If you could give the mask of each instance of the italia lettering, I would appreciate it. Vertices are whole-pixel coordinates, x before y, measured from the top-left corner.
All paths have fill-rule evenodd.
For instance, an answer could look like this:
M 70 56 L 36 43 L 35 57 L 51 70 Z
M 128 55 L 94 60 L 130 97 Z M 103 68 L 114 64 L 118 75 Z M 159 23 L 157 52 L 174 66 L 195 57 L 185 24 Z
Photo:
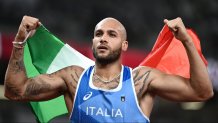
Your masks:
M 117 109 L 113 109 L 113 108 L 110 110 L 106 109 L 108 108 L 104 108 L 98 107 L 100 108 L 94 107 L 86 107 L 86 115 L 92 115 L 93 117 L 93 115 L 97 116 L 110 117 L 121 117 L 122 119 L 123 115 L 120 109 L 119 108 Z

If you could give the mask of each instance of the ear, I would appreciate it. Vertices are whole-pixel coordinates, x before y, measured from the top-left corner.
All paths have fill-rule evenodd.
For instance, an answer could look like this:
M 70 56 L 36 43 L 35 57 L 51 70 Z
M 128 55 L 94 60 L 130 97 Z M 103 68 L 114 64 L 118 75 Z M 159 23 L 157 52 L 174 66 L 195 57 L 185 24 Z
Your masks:
M 122 51 L 127 51 L 128 47 L 128 41 L 123 41 L 122 44 Z

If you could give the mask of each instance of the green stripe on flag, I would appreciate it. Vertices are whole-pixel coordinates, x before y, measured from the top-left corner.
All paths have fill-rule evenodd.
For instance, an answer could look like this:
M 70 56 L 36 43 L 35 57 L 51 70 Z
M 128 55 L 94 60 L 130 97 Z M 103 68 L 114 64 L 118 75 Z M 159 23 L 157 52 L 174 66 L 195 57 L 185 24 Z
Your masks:
M 26 75 L 27 73 L 28 78 L 33 77 L 39 74 L 38 70 L 36 69 L 32 63 L 31 55 L 30 54 L 28 45 L 26 45 L 24 51 L 24 62 L 26 70 Z
M 33 77 L 43 73 L 52 73 L 58 70 L 68 66 L 75 65 L 80 66 L 84 68 L 86 68 L 92 65 L 94 65 L 94 62 L 77 51 L 68 45 L 63 43 L 62 41 L 57 38 L 47 30 L 44 26 L 40 26 L 36 31 L 36 32 L 33 37 L 29 38 L 25 47 L 24 54 L 24 63 L 26 68 L 26 72 L 28 77 Z M 61 96 L 52 100 L 40 102 L 31 102 L 31 105 L 35 114 L 40 122 L 44 122 L 42 123 L 48 122 L 52 119 L 58 116 L 68 113 L 65 102 L 64 103 L 64 98 L 65 97 Z
M 24 61 L 26 69 L 27 76 L 29 77 L 33 77 L 41 73 L 46 73 L 50 65 L 60 50 L 64 45 L 61 41 L 49 32 L 44 26 L 40 26 L 36 31 L 33 37 L 29 38 L 26 45 L 24 53 Z M 64 103 L 64 98 L 65 97 L 61 96 L 52 100 L 40 102 L 31 102 L 31 105 L 35 114 L 40 122 L 48 122 L 53 118 L 60 115 L 68 113 L 65 102 Z
M 35 66 L 40 73 L 46 73 L 47 70 L 53 60 L 56 56 L 57 54 L 64 45 L 64 43 L 57 38 L 48 31 L 44 26 L 40 26 L 36 31 L 33 37 L 29 38 L 28 40 L 28 44 L 31 55 L 32 61 Z M 54 42 L 55 40 L 55 44 Z
M 61 115 L 66 114 L 68 113 L 64 99 L 64 96 L 60 96 L 56 98 L 48 101 L 38 102 L 31 102 L 31 105 L 38 120 L 43 123 L 46 123 L 50 121 L 54 118 Z

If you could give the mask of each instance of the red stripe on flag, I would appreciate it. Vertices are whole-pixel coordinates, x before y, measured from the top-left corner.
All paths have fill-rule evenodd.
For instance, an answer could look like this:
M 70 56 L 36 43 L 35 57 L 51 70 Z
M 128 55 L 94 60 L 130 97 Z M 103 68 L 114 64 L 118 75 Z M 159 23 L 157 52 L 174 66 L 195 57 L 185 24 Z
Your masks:
M 172 33 L 167 26 L 164 26 L 158 37 L 154 46 L 152 50 L 149 54 L 140 64 L 140 66 L 148 66 L 154 68 L 156 68 L 169 74 L 174 74 L 182 76 L 188 78 L 190 77 L 189 70 L 190 66 L 189 65 L 188 55 L 187 57 L 186 51 L 182 43 L 174 37 Z M 190 29 L 187 29 L 188 32 L 192 38 L 193 41 L 198 51 L 198 52 L 202 59 L 205 64 L 206 65 L 207 65 L 207 61 L 206 60 L 201 52 L 200 40 L 199 39 L 195 33 Z

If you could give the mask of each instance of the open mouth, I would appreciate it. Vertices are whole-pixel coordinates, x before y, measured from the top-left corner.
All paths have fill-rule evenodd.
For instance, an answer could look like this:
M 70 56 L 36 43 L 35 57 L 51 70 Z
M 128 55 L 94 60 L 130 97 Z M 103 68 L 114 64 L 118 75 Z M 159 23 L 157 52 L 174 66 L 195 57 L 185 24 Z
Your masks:
M 105 50 L 110 49 L 105 45 L 101 45 L 97 47 L 97 49 L 101 49 Z

